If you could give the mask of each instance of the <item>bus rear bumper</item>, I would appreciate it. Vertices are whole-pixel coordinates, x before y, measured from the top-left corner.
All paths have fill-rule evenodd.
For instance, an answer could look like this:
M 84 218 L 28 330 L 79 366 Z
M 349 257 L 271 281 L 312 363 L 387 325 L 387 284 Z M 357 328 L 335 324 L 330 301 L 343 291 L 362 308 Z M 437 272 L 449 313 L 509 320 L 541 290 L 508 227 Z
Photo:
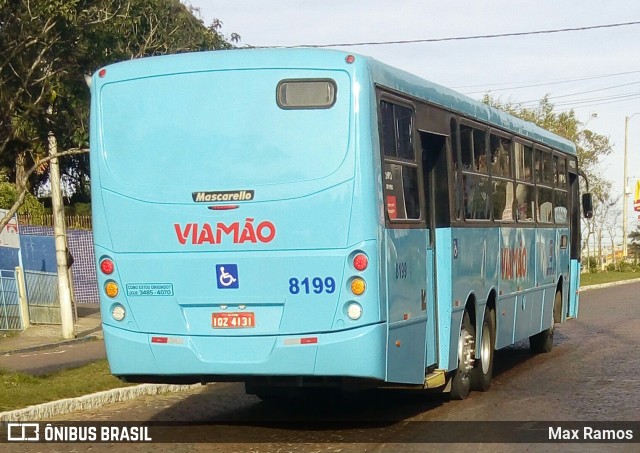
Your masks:
M 132 382 L 156 382 L 179 383 L 205 382 L 219 380 L 236 380 L 241 381 L 250 376 L 288 376 L 347 377 L 385 380 L 385 370 L 386 332 L 384 323 L 349 330 L 329 333 L 279 336 L 190 336 L 149 334 L 130 331 L 103 324 L 105 346 L 112 374 Z

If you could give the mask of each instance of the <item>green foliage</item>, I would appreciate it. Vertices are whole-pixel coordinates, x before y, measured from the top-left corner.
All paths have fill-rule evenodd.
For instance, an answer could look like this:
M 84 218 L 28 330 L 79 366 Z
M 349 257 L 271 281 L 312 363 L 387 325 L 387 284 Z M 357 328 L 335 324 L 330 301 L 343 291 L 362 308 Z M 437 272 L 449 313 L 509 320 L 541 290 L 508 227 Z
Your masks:
M 628 254 L 633 256 L 635 261 L 638 262 L 640 259 L 640 224 L 635 228 L 637 229 L 627 234 L 630 241 L 628 244 Z
M 102 66 L 122 60 L 170 53 L 228 48 L 233 47 L 220 33 L 220 20 L 207 27 L 195 14 L 198 10 L 184 5 L 178 0 L 56 0 L 12 1 L 0 0 L 0 141 L 0 168 L 16 183 L 25 179 L 27 170 L 47 153 L 49 133 L 56 137 L 59 153 L 70 148 L 88 148 L 89 91 L 84 80 L 84 74 L 90 74 Z M 87 200 L 89 192 L 89 175 L 88 154 L 61 158 L 62 178 Z M 48 182 L 47 165 L 43 163 L 25 185 L 36 188 Z
M 606 266 L 606 272 L 614 272 L 631 273 L 640 272 L 640 266 L 637 262 L 633 262 L 621 261 L 623 262 L 611 263 Z
M 637 272 L 601 272 L 597 273 L 586 273 L 581 275 L 580 279 L 580 283 L 581 287 L 583 287 L 598 284 L 609 283 L 619 281 L 627 280 L 638 279 L 640 276 Z
M 0 208 L 5 209 L 10 209 L 15 202 L 18 196 L 18 192 L 14 184 L 6 182 L 2 182 L 0 185 Z M 29 193 L 27 194 L 24 202 L 17 212 L 20 214 L 43 215 L 45 211 L 43 206 L 36 197 Z
M 76 203 L 70 206 L 65 207 L 65 211 L 66 215 L 79 216 L 92 216 L 91 209 L 91 203 Z

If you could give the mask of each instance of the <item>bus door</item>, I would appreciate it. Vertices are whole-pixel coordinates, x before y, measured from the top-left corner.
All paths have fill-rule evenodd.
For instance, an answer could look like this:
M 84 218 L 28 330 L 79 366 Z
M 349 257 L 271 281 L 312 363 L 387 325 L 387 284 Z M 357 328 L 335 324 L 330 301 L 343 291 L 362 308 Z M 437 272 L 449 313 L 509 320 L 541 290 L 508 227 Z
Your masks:
M 386 221 L 384 249 L 387 309 L 387 381 L 396 383 L 423 384 L 425 378 L 427 338 L 427 306 L 433 303 L 429 295 L 427 281 L 427 245 L 429 241 L 425 211 L 421 187 L 421 159 L 416 140 L 413 107 L 400 101 L 383 98 L 379 102 L 380 114 L 381 144 L 383 156 L 383 181 Z
M 428 368 L 437 363 L 437 327 L 436 284 L 435 280 L 437 271 L 435 263 L 435 228 L 449 226 L 450 209 L 449 202 L 449 186 L 447 164 L 447 136 L 441 134 L 419 131 L 421 146 L 425 210 L 427 214 L 426 260 L 427 296 L 427 304 L 426 309 L 427 315 L 426 364 Z M 448 124 L 444 121 L 440 121 L 436 124 Z M 438 116 L 432 113 L 430 117 Z
M 575 160 L 569 160 L 569 188 L 570 232 L 570 242 L 569 246 L 570 250 L 570 262 L 569 277 L 567 317 L 577 317 L 578 313 L 579 301 L 580 270 L 580 252 L 581 238 L 580 221 L 581 217 L 580 212 L 579 187 L 578 175 L 572 171 L 577 171 L 577 164 Z

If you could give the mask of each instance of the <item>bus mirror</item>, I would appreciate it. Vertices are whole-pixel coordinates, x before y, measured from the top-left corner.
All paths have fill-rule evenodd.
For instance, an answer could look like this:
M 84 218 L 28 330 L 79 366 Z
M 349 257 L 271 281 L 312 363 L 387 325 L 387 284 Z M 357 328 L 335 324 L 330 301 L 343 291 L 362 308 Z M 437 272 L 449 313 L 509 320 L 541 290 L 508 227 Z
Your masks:
M 584 193 L 582 196 L 582 200 L 583 216 L 588 219 L 592 218 L 593 216 L 593 208 L 592 197 L 591 193 Z

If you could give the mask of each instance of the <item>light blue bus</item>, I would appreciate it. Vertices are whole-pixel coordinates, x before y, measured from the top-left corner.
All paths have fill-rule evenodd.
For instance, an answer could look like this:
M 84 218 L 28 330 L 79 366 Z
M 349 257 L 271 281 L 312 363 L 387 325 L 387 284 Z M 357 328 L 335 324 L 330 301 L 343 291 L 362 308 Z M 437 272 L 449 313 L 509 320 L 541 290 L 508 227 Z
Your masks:
M 363 56 L 328 50 L 259 49 L 208 52 L 148 58 L 111 65 L 98 71 L 92 80 L 91 169 L 95 247 L 105 343 L 112 374 L 130 382 L 188 383 L 218 381 L 245 381 L 247 392 L 267 399 L 308 388 L 401 385 L 442 390 L 461 400 L 473 389 L 489 389 L 495 350 L 527 338 L 536 353 L 552 349 L 554 324 L 577 316 L 580 266 L 580 209 L 577 156 L 573 143 L 457 93 Z

